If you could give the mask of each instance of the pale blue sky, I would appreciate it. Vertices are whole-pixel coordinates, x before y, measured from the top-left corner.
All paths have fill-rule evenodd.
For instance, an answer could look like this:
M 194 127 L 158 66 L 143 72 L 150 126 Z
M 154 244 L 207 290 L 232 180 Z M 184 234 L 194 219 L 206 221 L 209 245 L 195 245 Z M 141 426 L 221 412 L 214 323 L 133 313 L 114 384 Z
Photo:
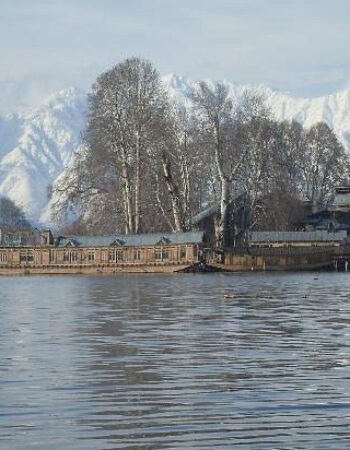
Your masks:
M 162 74 L 173 72 L 197 79 L 212 78 L 229 80 L 244 83 L 262 83 L 296 95 L 313 96 L 333 92 L 347 84 L 350 78 L 350 0 L 85 0 L 0 0 L 0 88 L 2 92 L 0 111 L 16 109 L 19 105 L 39 101 L 48 93 L 71 85 L 88 89 L 97 75 L 128 56 L 140 56 L 150 59 Z

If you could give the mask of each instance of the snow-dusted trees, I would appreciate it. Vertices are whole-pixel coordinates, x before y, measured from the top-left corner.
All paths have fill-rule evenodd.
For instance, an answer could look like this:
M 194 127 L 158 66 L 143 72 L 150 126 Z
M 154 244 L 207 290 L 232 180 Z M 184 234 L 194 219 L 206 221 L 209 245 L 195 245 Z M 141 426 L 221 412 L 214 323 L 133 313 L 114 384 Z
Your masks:
M 31 227 L 28 221 L 26 220 L 25 215 L 21 208 L 17 207 L 12 200 L 5 197 L 0 197 L 0 230 L 5 231 L 14 231 L 30 229 Z

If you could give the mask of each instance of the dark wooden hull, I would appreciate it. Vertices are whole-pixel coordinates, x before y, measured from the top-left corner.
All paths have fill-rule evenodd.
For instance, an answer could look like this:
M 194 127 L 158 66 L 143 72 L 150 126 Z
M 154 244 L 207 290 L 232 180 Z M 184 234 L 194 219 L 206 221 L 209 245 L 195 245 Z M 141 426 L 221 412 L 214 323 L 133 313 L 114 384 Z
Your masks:
M 110 274 L 110 275 L 122 273 L 165 273 L 186 272 L 193 264 L 157 264 L 149 265 L 124 264 L 119 266 L 101 266 L 85 265 L 87 266 L 75 265 L 39 266 L 14 266 L 10 267 L 6 266 L 0 267 L 0 275 L 43 275 L 76 274 L 89 274 L 93 275 L 100 274 Z
M 334 270 L 334 266 L 333 262 L 327 262 L 327 263 L 296 265 L 286 265 L 280 266 L 280 265 L 260 267 L 255 266 L 241 265 L 231 265 L 220 263 L 213 263 L 208 266 L 214 270 L 224 272 L 252 272 L 250 271 L 259 272 L 271 272 L 294 271 L 305 271 Z

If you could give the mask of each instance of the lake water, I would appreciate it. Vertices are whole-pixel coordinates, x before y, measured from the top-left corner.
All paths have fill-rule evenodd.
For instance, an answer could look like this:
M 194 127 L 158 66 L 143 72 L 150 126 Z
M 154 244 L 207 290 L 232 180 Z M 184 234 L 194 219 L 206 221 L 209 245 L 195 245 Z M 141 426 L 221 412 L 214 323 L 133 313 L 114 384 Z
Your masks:
M 217 449 L 226 448 L 249 449 L 350 449 L 350 273 L 303 274 L 249 274 L 124 275 L 113 277 L 58 276 L 0 277 L 0 449 L 82 449 Z

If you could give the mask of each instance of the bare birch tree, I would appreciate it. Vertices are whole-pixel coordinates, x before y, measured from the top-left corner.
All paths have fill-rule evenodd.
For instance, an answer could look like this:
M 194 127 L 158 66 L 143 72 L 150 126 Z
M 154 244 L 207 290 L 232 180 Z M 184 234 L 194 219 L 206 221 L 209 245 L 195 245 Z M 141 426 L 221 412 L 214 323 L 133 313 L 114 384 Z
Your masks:
M 161 84 L 159 74 L 149 62 L 136 58 L 126 60 L 100 76 L 94 85 L 90 98 L 90 105 L 86 138 L 92 153 L 101 152 L 106 158 L 105 171 L 106 175 L 112 173 L 120 179 L 119 190 L 115 194 L 122 205 L 126 233 L 139 233 L 142 227 L 142 204 L 143 200 L 142 181 L 147 165 L 147 160 L 150 147 L 157 145 L 155 141 L 157 134 L 155 130 L 159 128 L 166 113 L 166 97 Z
M 171 218 L 168 213 L 165 216 L 173 231 L 182 231 L 190 229 L 193 211 L 197 212 L 200 205 L 199 197 L 201 192 L 199 185 L 201 178 L 203 165 L 198 152 L 199 148 L 196 141 L 195 127 L 193 122 L 193 118 L 185 108 L 181 105 L 174 103 L 169 105 L 166 126 L 161 130 L 163 139 L 157 141 L 163 143 L 159 146 L 154 148 L 153 158 L 159 164 L 154 166 L 156 172 L 155 174 L 157 182 L 158 190 L 164 187 L 167 195 L 157 195 L 161 202 L 160 207 L 163 214 L 167 209 L 165 205 L 169 203 L 171 211 Z
M 220 219 L 217 240 L 218 246 L 224 248 L 230 244 L 229 239 L 229 206 L 231 199 L 232 182 L 238 173 L 245 156 L 245 151 L 242 152 L 242 147 L 236 144 L 234 109 L 227 86 L 221 82 L 216 82 L 211 88 L 207 83 L 201 82 L 197 91 L 192 98 L 194 106 L 198 113 L 201 123 L 203 133 L 207 135 L 208 148 L 213 152 L 213 160 L 218 178 L 220 189 Z

